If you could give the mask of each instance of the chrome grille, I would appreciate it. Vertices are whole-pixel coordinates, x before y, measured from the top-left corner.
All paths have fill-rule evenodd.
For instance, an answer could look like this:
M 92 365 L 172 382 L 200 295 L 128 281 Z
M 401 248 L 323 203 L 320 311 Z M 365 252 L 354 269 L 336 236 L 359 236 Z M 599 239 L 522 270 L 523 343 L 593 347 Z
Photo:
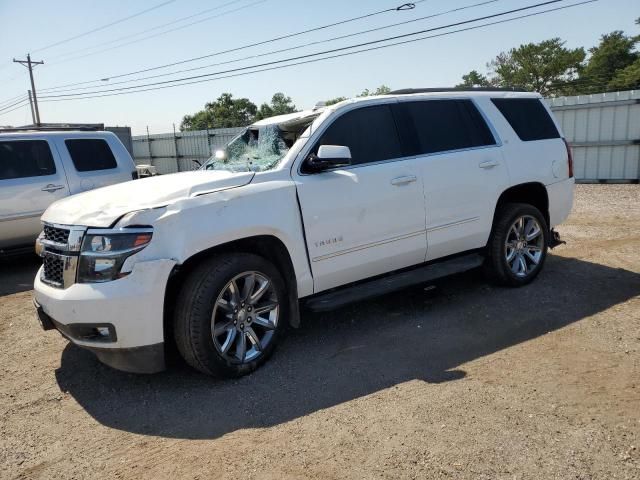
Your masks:
M 61 287 L 64 283 L 64 261 L 62 257 L 51 255 L 45 255 L 43 261 L 43 266 L 44 280 L 48 283 Z
M 76 273 L 81 246 L 86 227 L 51 224 L 44 224 L 42 233 L 38 240 L 39 252 L 43 259 L 43 266 L 41 276 L 41 281 L 53 287 L 64 289 L 74 284 L 76 280 Z
M 68 241 L 70 230 L 66 229 L 55 227 L 48 225 L 44 225 L 44 239 L 57 243 L 66 245 Z

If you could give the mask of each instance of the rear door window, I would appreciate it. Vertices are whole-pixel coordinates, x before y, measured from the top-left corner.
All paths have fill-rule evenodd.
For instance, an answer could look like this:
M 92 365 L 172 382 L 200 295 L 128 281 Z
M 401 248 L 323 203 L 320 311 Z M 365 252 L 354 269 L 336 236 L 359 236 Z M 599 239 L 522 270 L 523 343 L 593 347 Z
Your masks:
M 522 141 L 533 141 L 560 138 L 560 134 L 548 112 L 539 99 L 533 98 L 495 98 L 491 100 L 505 118 Z
M 358 165 L 403 157 L 397 130 L 391 110 L 388 105 L 377 105 L 350 111 L 341 116 L 330 125 L 316 145 L 314 151 L 317 155 L 319 147 L 323 145 L 336 145 L 349 147 L 352 155 L 352 165 Z
M 398 105 L 397 110 L 398 119 L 403 133 L 403 142 L 408 155 L 429 154 L 471 148 L 495 145 L 496 141 L 484 119 L 471 100 L 462 100 L 434 100 L 414 102 L 403 102 Z
M 82 172 L 104 170 L 117 168 L 117 162 L 107 142 L 102 139 L 67 139 L 65 143 L 75 167 L 77 171 Z
M 56 174 L 56 168 L 48 142 L 44 140 L 18 140 L 16 141 L 0 141 L 0 180 L 45 176 Z

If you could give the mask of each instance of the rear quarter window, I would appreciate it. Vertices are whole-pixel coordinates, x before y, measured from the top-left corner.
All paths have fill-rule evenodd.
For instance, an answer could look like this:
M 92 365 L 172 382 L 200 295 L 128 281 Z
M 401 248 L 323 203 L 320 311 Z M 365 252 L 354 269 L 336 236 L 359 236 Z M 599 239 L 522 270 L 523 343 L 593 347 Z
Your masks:
M 560 138 L 560 134 L 548 112 L 539 99 L 531 98 L 495 98 L 491 100 L 505 118 L 522 141 L 533 141 Z
M 77 171 L 82 172 L 104 170 L 117 168 L 117 162 L 107 142 L 102 139 L 67 139 L 65 143 L 75 167 Z
M 44 140 L 20 140 L 18 141 L 0 141 L 0 180 L 4 180 L 52 175 L 56 173 L 55 165 L 48 142 Z

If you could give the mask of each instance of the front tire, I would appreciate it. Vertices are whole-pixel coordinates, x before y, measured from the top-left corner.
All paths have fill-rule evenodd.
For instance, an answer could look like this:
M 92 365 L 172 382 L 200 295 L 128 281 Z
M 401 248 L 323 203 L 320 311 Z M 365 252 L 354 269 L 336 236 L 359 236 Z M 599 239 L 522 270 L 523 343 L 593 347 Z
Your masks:
M 288 304 L 284 282 L 278 270 L 264 258 L 251 254 L 240 253 L 209 258 L 188 276 L 178 296 L 174 320 L 174 327 L 176 344 L 182 356 L 190 366 L 208 375 L 230 377 L 238 377 L 252 372 L 267 360 L 273 352 L 288 319 Z
M 548 244 L 548 227 L 545 219 L 541 212 L 530 204 L 511 203 L 503 206 L 498 210 L 487 249 L 487 258 L 485 262 L 485 271 L 490 280 L 500 285 L 518 287 L 528 284 L 534 280 L 542 269 L 547 256 Z

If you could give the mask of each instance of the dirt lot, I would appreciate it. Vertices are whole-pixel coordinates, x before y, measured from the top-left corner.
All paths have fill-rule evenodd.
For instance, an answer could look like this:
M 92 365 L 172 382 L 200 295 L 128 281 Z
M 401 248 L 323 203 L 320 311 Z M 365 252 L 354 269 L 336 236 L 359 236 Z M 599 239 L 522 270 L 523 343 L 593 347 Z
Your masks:
M 518 291 L 488 287 L 478 274 L 461 275 L 441 282 L 434 292 L 416 288 L 320 316 L 305 314 L 303 328 L 292 332 L 269 364 L 251 376 L 237 381 L 215 381 L 178 366 L 156 376 L 137 376 L 117 372 L 99 364 L 91 354 L 70 345 L 55 332 L 41 332 L 32 312 L 30 283 L 38 263 L 27 258 L 0 266 L 0 478 L 287 478 L 640 479 L 640 186 L 579 186 L 574 214 L 560 230 L 568 245 L 554 250 L 542 275 L 534 284 Z

